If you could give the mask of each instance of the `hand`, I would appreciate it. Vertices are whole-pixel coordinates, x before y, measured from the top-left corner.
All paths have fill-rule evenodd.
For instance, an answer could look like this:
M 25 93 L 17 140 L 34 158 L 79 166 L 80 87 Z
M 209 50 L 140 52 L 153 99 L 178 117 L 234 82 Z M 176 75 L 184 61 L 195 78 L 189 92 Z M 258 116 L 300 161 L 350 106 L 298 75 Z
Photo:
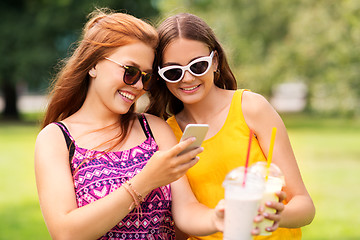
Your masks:
M 215 208 L 215 212 L 213 220 L 213 222 L 217 231 L 223 232 L 224 230 L 224 220 L 225 204 L 225 200 L 223 199 L 219 201 L 219 202 Z
M 284 204 L 282 203 L 286 198 L 286 193 L 282 191 L 281 191 L 274 193 L 278 196 L 279 200 L 278 202 L 266 202 L 264 206 L 260 206 L 258 210 L 258 214 L 254 219 L 255 226 L 260 223 L 265 219 L 267 219 L 273 222 L 273 226 L 266 227 L 266 231 L 271 232 L 275 231 L 279 226 L 279 223 L 281 218 L 281 214 L 284 209 Z M 260 234 L 260 229 L 256 226 L 252 231 L 252 235 L 255 236 Z M 276 211 L 272 215 L 271 213 L 265 212 L 265 205 L 268 208 L 272 208 Z
M 279 223 L 281 218 L 281 214 L 284 209 L 284 205 L 283 202 L 286 198 L 286 196 L 285 192 L 281 191 L 275 193 L 278 196 L 279 200 L 278 202 L 266 202 L 265 205 L 266 207 L 275 209 L 276 212 L 273 214 L 265 212 L 263 214 L 264 218 L 268 219 L 274 222 L 272 226 L 266 228 L 266 231 L 271 232 L 275 231 L 279 226 Z
M 177 180 L 181 177 L 186 173 L 188 169 L 195 165 L 200 159 L 196 155 L 202 152 L 204 148 L 197 148 L 186 153 L 179 155 L 178 154 L 182 151 L 188 146 L 195 141 L 195 138 L 189 138 L 184 141 L 180 142 L 170 149 L 165 151 L 157 151 L 151 158 L 146 165 L 142 171 L 142 174 L 147 174 L 148 184 L 151 184 L 152 189 L 169 184 L 170 183 Z

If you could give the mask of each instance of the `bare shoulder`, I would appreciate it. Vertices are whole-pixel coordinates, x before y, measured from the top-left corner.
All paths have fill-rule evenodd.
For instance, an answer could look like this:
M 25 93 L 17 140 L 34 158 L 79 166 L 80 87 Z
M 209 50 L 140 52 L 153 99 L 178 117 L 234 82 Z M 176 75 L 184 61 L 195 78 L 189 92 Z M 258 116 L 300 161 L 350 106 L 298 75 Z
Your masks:
M 60 128 L 55 124 L 49 124 L 41 130 L 37 137 L 35 145 L 35 153 L 37 156 L 39 152 L 43 152 L 45 151 L 49 152 L 51 151 L 55 151 L 60 154 L 62 152 L 61 148 L 65 153 L 67 150 L 66 143 L 64 137 Z
M 169 130 L 171 130 L 166 121 L 156 116 L 151 114 L 146 113 L 144 114 L 149 123 L 149 125 L 152 127 L 150 128 L 155 130 L 155 129 L 169 128 Z M 165 130 L 167 129 L 163 129 Z
M 249 127 L 253 129 L 259 128 L 259 126 L 266 125 L 270 124 L 275 125 L 281 124 L 282 121 L 279 115 L 265 97 L 259 94 L 252 92 L 246 90 L 243 94 L 242 103 L 242 109 L 245 120 Z
M 43 128 L 39 133 L 37 137 L 37 142 L 46 140 L 45 141 L 49 139 L 54 139 L 54 140 L 58 138 L 62 135 L 61 129 L 55 124 L 49 124 Z
M 171 146 L 176 144 L 177 143 L 176 138 L 172 130 L 168 124 L 162 119 L 156 116 L 149 114 L 145 114 L 146 117 L 148 121 L 154 137 L 160 148 L 163 146 L 166 148 L 171 147 Z
M 256 114 L 260 113 L 265 110 L 269 110 L 274 108 L 271 105 L 264 96 L 260 95 L 260 94 L 249 91 L 244 91 L 243 93 L 242 102 L 242 106 L 243 112 L 245 112 L 249 114 Z

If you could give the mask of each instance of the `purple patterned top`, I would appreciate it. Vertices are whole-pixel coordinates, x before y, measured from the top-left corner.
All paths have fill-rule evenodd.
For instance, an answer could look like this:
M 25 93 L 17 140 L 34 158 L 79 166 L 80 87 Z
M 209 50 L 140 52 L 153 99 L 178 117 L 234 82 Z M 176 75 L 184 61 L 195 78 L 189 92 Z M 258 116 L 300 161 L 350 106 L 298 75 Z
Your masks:
M 73 156 L 71 160 L 71 167 L 72 175 L 81 162 L 88 158 L 80 167 L 73 177 L 77 203 L 78 207 L 84 206 L 105 196 L 119 188 L 122 184 L 133 177 L 141 171 L 151 157 L 158 149 L 158 145 L 153 137 L 147 121 L 144 115 L 140 115 L 139 119 L 147 139 L 139 145 L 127 150 L 107 153 L 82 148 L 76 145 L 76 143 L 63 123 L 55 123 L 61 128 L 68 143 L 73 143 Z M 150 194 L 146 196 L 144 201 L 141 205 L 142 211 L 142 217 L 137 213 L 136 209 L 133 210 L 106 234 L 98 239 L 175 239 L 174 224 L 171 213 L 171 193 L 170 184 L 153 190 Z

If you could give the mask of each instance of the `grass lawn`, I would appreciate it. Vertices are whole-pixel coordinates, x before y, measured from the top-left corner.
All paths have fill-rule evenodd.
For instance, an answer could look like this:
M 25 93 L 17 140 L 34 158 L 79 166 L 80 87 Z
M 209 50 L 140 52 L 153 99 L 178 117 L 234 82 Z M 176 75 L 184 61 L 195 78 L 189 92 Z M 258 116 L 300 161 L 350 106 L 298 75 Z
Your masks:
M 360 160 L 360 121 L 336 120 L 308 119 L 292 117 L 284 118 L 285 122 L 288 127 L 289 134 L 299 166 L 301 170 L 304 181 L 312 197 L 316 207 L 316 215 L 314 221 L 310 225 L 303 228 L 303 239 L 308 240 L 328 239 L 339 240 L 351 240 L 360 239 L 360 231 L 356 228 L 360 226 L 360 219 L 358 215 L 360 209 L 360 205 L 358 202 L 360 198 L 359 184 Z
M 339 119 L 327 120 L 316 118 L 310 118 L 302 116 L 284 116 L 285 122 L 288 128 L 289 134 L 304 180 L 316 206 L 317 211 L 316 216 L 312 224 L 303 228 L 303 240 L 334 239 L 360 239 L 360 232 L 357 228 L 360 224 L 360 219 L 357 215 L 360 210 L 360 191 L 358 190 L 360 166 L 360 122 Z M 17 239 L 50 239 L 39 208 L 34 175 L 33 156 L 35 139 L 39 128 L 33 124 L 26 124 L 4 123 L 0 122 L 0 173 L 1 177 L 0 186 L 0 240 Z
M 33 124 L 14 124 L 0 122 L 0 174 L 1 178 L 0 185 L 0 240 L 21 239 L 35 239 L 39 240 L 46 239 L 51 239 L 48 233 L 39 207 L 36 188 L 34 172 L 34 147 L 36 136 L 38 132 L 38 127 Z

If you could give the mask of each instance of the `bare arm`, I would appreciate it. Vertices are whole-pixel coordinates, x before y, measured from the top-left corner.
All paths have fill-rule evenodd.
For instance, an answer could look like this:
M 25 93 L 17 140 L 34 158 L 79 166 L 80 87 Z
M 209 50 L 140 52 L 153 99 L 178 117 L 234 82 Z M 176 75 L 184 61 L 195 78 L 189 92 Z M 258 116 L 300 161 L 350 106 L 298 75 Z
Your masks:
M 211 209 L 204 205 L 198 202 L 191 190 L 190 186 L 186 177 L 185 176 L 171 184 L 172 192 L 172 197 L 173 201 L 172 206 L 172 211 L 175 222 L 179 229 L 186 233 L 190 235 L 201 236 L 209 235 L 219 231 L 223 231 L 224 205 L 220 202 L 216 209 Z
M 131 195 L 122 187 L 106 196 L 105 197 L 83 207 L 77 208 L 75 192 L 69 165 L 68 160 L 68 152 L 63 135 L 58 126 L 52 124 L 43 129 L 38 136 L 35 148 L 35 172 L 40 204 L 43 215 L 51 236 L 56 239 L 94 239 L 100 237 L 112 228 L 123 218 L 130 212 L 129 207 L 133 201 Z M 167 151 L 157 151 L 142 171 L 131 180 L 133 187 L 144 196 L 145 196 L 153 189 L 167 184 L 176 180 L 185 174 L 186 170 L 197 162 L 197 160 L 190 160 L 202 151 L 200 149 L 194 150 L 180 157 L 176 155 L 194 140 L 190 139 L 173 147 Z
M 121 189 L 108 196 L 82 208 L 77 208 L 76 200 L 68 158 L 68 153 L 63 136 L 59 128 L 55 125 L 48 125 L 39 135 L 36 142 L 35 151 L 35 171 L 40 204 L 45 221 L 50 233 L 53 238 L 66 239 L 76 238 L 78 239 L 99 237 L 108 231 L 129 212 L 128 208 L 132 202 L 131 196 L 123 189 Z M 117 208 L 119 211 L 112 211 Z M 81 236 L 77 235 L 81 232 Z
M 176 224 L 179 229 L 188 234 L 200 236 L 203 235 L 208 235 L 222 230 L 223 218 L 223 211 L 219 207 L 219 210 L 211 209 L 204 205 L 198 202 L 191 189 L 186 176 L 184 176 L 171 184 L 172 206 L 172 213 Z M 169 138 L 165 138 L 155 134 L 160 150 L 165 150 L 170 148 L 176 143 L 176 139 L 172 132 L 171 128 L 168 126 L 164 126 L 161 131 L 152 131 L 158 134 L 169 131 L 173 137 Z
M 260 95 L 250 92 L 244 92 L 242 105 L 243 107 L 243 112 L 246 122 L 251 129 L 253 129 L 258 139 L 263 152 L 267 155 L 269 148 L 271 136 L 271 131 L 273 127 L 277 127 L 277 132 L 273 154 L 273 162 L 279 166 L 283 172 L 285 176 L 286 187 L 284 188 L 287 198 L 288 203 L 285 207 L 281 214 L 280 227 L 294 228 L 304 226 L 311 223 L 315 214 L 315 208 L 311 198 L 307 191 L 302 179 L 290 142 L 285 125 L 280 117 L 270 104 Z

